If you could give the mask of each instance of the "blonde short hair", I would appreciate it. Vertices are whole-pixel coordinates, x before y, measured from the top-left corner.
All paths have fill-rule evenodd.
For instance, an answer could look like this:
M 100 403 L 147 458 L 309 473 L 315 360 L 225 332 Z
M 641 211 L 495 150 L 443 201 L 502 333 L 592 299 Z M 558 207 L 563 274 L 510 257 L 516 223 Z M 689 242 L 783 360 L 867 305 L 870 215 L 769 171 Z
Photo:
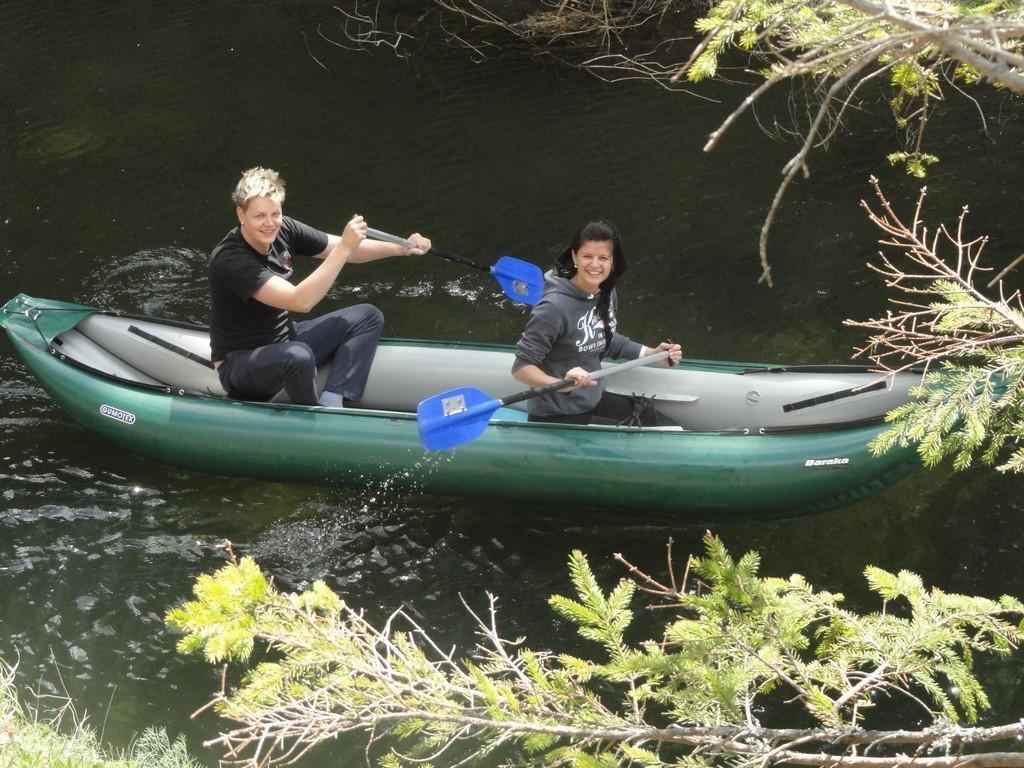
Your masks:
M 236 206 L 245 209 L 248 205 L 249 201 L 257 197 L 267 197 L 278 204 L 282 204 L 285 198 L 285 182 L 275 170 L 259 167 L 254 167 L 244 171 L 232 195 L 232 199 Z

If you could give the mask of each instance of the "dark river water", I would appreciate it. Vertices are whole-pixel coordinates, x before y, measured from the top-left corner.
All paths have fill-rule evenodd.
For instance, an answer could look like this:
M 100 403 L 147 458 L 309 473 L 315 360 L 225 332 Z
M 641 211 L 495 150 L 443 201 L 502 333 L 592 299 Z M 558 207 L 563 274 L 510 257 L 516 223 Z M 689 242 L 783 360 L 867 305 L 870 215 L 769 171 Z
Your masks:
M 0 300 L 19 292 L 202 323 L 206 321 L 205 255 L 235 220 L 228 196 L 241 169 L 260 164 L 278 168 L 290 183 L 286 212 L 334 232 L 356 211 L 386 232 L 426 232 L 438 248 L 489 262 L 505 252 L 546 266 L 584 220 L 601 215 L 619 224 L 629 261 L 620 314 L 623 330 L 640 341 L 678 340 L 688 356 L 782 362 L 846 362 L 860 336 L 841 322 L 884 312 L 884 287 L 865 267 L 878 237 L 857 206 L 873 172 L 906 211 L 919 185 L 885 162 L 897 139 L 882 110 L 849 117 L 856 134 L 811 157 L 812 176 L 793 185 L 771 237 L 775 287 L 758 286 L 757 232 L 793 143 L 769 140 L 745 117 L 712 154 L 701 152 L 706 137 L 746 93 L 741 87 L 707 84 L 697 98 L 638 83 L 609 85 L 581 73 L 515 57 L 477 64 L 433 33 L 416 42 L 418 56 L 403 62 L 385 49 L 359 52 L 341 46 L 341 18 L 331 2 L 54 3 L 7 0 L 0 6 L 0 128 L 6 160 L 0 191 Z M 552 617 L 545 597 L 568 589 L 565 562 L 572 547 L 584 549 L 609 587 L 621 573 L 609 557 L 619 551 L 657 574 L 669 536 L 680 556 L 698 549 L 705 528 L 721 534 L 733 551 L 759 550 L 768 574 L 805 573 L 817 587 L 846 592 L 854 606 L 869 607 L 861 573 L 866 564 L 914 570 L 942 589 L 991 595 L 1024 593 L 1021 480 L 985 470 L 919 472 L 878 496 L 838 511 L 779 521 L 654 518 L 627 508 L 615 513 L 566 508 L 556 497 L 530 506 L 397 494 L 386 485 L 342 490 L 228 479 L 156 465 L 109 446 L 58 412 L 3 339 L 0 350 L 0 657 L 19 664 L 19 681 L 44 693 L 67 693 L 118 748 L 149 724 L 184 734 L 206 765 L 216 756 L 198 745 L 217 729 L 213 715 L 188 720 L 214 689 L 217 676 L 197 659 L 178 657 L 161 615 L 187 596 L 195 576 L 219 567 L 225 537 L 256 559 L 286 589 L 302 588 L 318 577 L 376 616 L 405 604 L 443 639 L 466 647 L 473 638 L 458 595 L 478 606 L 494 591 L 508 635 L 525 634 L 533 644 L 584 649 Z M 1021 102 L 991 97 L 981 104 L 991 136 L 982 136 L 977 110 L 951 95 L 951 111 L 928 128 L 941 161 L 929 176 L 929 215 L 949 219 L 969 203 L 972 230 L 993 236 L 989 252 L 1000 265 L 1024 250 L 1018 189 L 1024 151 Z M 514 343 L 527 315 L 498 297 L 495 284 L 430 257 L 351 267 L 321 309 L 369 299 L 385 311 L 388 335 Z M 1011 663 L 993 687 L 994 721 L 1021 717 L 1020 665 Z M 762 124 L 786 116 L 789 106 L 783 93 L 758 110 Z M 307 763 L 362 754 L 359 740 L 348 740 Z

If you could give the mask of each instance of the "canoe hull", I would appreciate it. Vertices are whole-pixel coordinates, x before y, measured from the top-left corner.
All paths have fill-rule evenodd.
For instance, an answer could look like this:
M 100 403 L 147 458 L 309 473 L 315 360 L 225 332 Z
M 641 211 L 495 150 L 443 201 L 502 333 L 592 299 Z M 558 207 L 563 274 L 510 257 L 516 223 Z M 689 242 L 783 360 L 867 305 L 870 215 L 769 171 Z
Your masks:
M 353 486 L 381 486 L 402 491 L 534 502 L 557 508 L 594 507 L 693 515 L 777 517 L 804 514 L 852 503 L 882 489 L 920 466 L 912 449 L 895 450 L 877 458 L 865 446 L 884 427 L 880 423 L 818 432 L 764 434 L 630 430 L 507 422 L 491 425 L 479 439 L 453 450 L 427 455 L 420 445 L 415 414 L 356 409 L 328 410 L 281 404 L 244 403 L 216 397 L 133 386 L 69 363 L 26 324 L 6 322 L 8 334 L 21 357 L 55 402 L 83 427 L 138 455 L 188 469 L 267 480 Z

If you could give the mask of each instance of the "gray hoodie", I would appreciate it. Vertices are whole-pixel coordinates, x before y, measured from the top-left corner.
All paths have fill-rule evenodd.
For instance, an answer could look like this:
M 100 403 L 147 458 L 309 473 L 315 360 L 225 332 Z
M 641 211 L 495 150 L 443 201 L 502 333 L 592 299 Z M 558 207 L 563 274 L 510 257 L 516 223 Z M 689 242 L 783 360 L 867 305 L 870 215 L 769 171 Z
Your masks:
M 588 371 L 597 370 L 600 366 L 605 344 L 605 328 L 597 309 L 599 293 L 589 294 L 582 291 L 567 278 L 557 276 L 549 270 L 545 275 L 542 298 L 532 311 L 528 322 L 517 345 L 513 372 L 526 365 L 536 365 L 548 375 L 562 378 L 569 369 L 579 366 Z M 530 413 L 541 416 L 578 414 L 593 410 L 604 391 L 604 379 L 599 379 L 594 386 L 587 386 L 568 393 L 547 393 L 528 401 Z M 638 358 L 643 346 L 616 332 L 617 295 L 613 288 L 609 309 L 612 339 L 607 357 L 612 358 Z

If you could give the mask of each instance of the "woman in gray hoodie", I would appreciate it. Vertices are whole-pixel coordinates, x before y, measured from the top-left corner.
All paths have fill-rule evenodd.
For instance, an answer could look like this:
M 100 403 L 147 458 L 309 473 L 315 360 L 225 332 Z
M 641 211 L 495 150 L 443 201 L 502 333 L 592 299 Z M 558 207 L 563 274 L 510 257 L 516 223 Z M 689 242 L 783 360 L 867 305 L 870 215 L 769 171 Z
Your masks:
M 642 345 L 616 332 L 616 282 L 625 270 L 625 261 L 618 234 L 610 224 L 595 220 L 578 231 L 571 245 L 558 257 L 551 271 L 546 273 L 542 298 L 534 308 L 517 346 L 512 372 L 516 379 L 531 387 L 544 386 L 563 379 L 573 379 L 574 385 L 566 389 L 544 394 L 529 401 L 530 420 L 577 424 L 600 423 L 620 423 L 636 413 L 634 397 L 605 392 L 604 379 L 592 380 L 588 372 L 599 369 L 602 358 L 637 358 L 668 349 L 673 364 L 683 356 L 680 345 L 665 341 L 654 347 Z M 648 425 L 656 422 L 649 415 L 640 423 Z

